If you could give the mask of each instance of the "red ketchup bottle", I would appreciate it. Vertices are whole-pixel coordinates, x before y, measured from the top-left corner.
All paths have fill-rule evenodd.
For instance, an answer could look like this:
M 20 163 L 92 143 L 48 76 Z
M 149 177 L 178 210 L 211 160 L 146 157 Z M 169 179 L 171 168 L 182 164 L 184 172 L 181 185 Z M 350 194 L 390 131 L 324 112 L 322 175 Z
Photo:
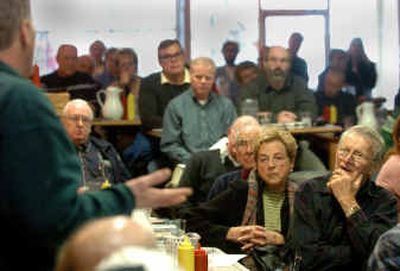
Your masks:
M 208 269 L 208 256 L 206 251 L 201 247 L 200 242 L 199 244 L 195 251 L 195 271 L 207 271 Z

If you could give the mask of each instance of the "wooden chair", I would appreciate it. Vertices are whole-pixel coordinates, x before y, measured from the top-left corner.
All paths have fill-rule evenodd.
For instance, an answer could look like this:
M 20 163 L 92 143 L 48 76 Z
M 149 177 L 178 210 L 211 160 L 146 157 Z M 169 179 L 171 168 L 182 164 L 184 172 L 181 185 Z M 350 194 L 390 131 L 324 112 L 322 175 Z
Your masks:
M 61 92 L 57 93 L 46 93 L 50 101 L 53 105 L 56 112 L 59 117 L 60 115 L 61 117 L 64 106 L 69 102 L 70 98 L 70 94 L 67 92 Z

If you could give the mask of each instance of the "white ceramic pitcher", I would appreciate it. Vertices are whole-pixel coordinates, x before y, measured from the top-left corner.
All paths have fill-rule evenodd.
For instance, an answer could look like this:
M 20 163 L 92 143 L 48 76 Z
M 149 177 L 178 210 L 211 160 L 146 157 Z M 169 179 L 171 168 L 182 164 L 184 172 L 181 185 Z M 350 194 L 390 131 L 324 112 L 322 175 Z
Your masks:
M 378 126 L 378 124 L 375 113 L 375 107 L 374 103 L 370 102 L 363 102 L 363 103 L 359 105 L 356 109 L 357 116 L 359 125 L 364 125 L 374 129 L 377 130 Z
M 120 94 L 123 90 L 120 88 L 114 86 L 110 86 L 105 90 L 101 90 L 97 92 L 96 97 L 97 95 L 97 100 L 101 107 L 102 115 L 105 119 L 118 120 L 122 118 L 123 114 L 123 108 L 120 97 Z M 105 94 L 105 103 L 101 98 L 101 94 Z

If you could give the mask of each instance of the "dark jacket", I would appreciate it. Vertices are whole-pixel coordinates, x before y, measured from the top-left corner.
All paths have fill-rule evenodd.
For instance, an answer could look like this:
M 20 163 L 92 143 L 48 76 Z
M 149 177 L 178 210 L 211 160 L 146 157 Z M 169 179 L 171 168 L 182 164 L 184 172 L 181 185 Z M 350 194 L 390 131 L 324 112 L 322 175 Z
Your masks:
M 263 111 L 272 112 L 274 120 L 279 112 L 284 110 L 293 112 L 299 116 L 302 111 L 310 112 L 313 118 L 315 118 L 317 113 L 317 108 L 313 92 L 307 88 L 306 82 L 301 77 L 294 75 L 289 75 L 286 81 L 284 88 L 278 91 L 271 88 L 267 82 L 265 74 L 260 74 L 258 77 L 248 84 L 242 92 L 242 100 L 250 98 L 258 101 L 259 111 Z
M 375 185 L 372 181 L 368 180 L 364 183 L 356 195 L 356 199 L 361 209 L 346 219 L 341 207 L 334 196 L 328 191 L 326 184 L 329 179 L 330 175 L 304 182 L 297 190 L 294 207 L 294 239 L 303 261 L 301 270 L 365 270 L 366 261 L 371 253 L 377 240 L 380 235 L 394 226 L 397 220 L 396 205 L 396 199 L 386 190 Z
M 0 244 L 0 270 L 53 270 L 53 265 L 58 247 L 78 226 L 91 219 L 102 216 L 120 214 L 130 214 L 135 204 L 133 195 L 125 185 L 119 184 L 106 191 L 81 194 L 77 194 L 81 174 L 79 162 L 76 152 L 52 106 L 43 93 L 5 64 L 0 61 L 0 174 L 1 178 L 0 201 L 0 230 L 3 234 Z
M 162 127 L 163 117 L 166 108 L 170 100 L 171 100 L 189 88 L 190 84 L 186 83 L 179 85 L 173 85 L 168 83 L 164 84 L 161 84 L 161 72 L 157 72 L 150 75 L 145 78 L 141 81 L 139 100 L 139 111 L 142 124 L 145 130 Z
M 221 160 L 219 150 L 210 150 L 208 151 L 202 151 L 194 154 L 187 164 L 185 170 L 185 171 L 179 184 L 180 187 L 191 187 L 193 190 L 193 195 L 188 200 L 185 206 L 193 206 L 206 201 L 208 193 L 216 178 L 225 173 L 237 169 L 229 158 L 227 156 L 223 164 Z
M 351 117 L 355 122 L 356 118 L 356 109 L 357 103 L 354 95 L 344 92 L 340 90 L 337 96 L 332 98 L 325 95 L 323 89 L 315 92 L 315 96 L 318 107 L 318 116 L 323 116 L 324 110 L 325 107 L 333 105 L 337 108 L 337 124 L 342 125 L 344 124 L 344 119 L 347 117 Z
M 301 77 L 307 82 L 309 81 L 308 70 L 306 61 L 302 58 L 296 55 L 292 57 L 291 62 L 291 73 L 295 75 L 297 75 Z
M 228 188 L 230 183 L 242 180 L 242 170 L 233 170 L 235 171 L 228 172 L 223 174 L 216 178 L 216 179 L 209 190 L 207 197 L 207 201 L 212 199 L 224 191 Z
M 64 77 L 59 76 L 57 71 L 52 72 L 52 73 L 42 76 L 40 80 L 43 86 L 47 92 L 55 92 L 68 91 L 72 97 L 69 98 L 74 99 L 79 98 L 88 101 L 96 100 L 96 93 L 99 88 L 99 86 L 94 80 L 91 76 L 85 73 L 77 72 L 70 76 Z
M 90 136 L 88 144 L 79 149 L 79 153 L 83 166 L 85 181 L 88 182 L 98 182 L 103 183 L 107 178 L 111 184 L 121 183 L 131 178 L 130 174 L 112 144 L 104 140 L 91 136 Z
M 375 63 L 368 61 L 358 62 L 357 65 L 358 73 L 354 73 L 352 69 L 352 64 L 351 59 L 349 59 L 346 70 L 346 81 L 350 84 L 356 87 L 356 97 L 368 95 L 368 91 L 369 92 L 375 87 L 377 80 L 377 73 Z
M 227 240 L 225 238 L 229 228 L 242 225 L 241 224 L 247 201 L 248 193 L 248 183 L 244 181 L 237 181 L 231 183 L 228 189 L 209 201 L 196 207 L 188 209 L 183 213 L 183 218 L 187 219 L 187 230 L 199 233 L 202 238 L 201 241 L 203 246 L 212 246 L 217 247 L 226 252 L 233 253 L 243 253 L 240 249 L 241 245 Z M 282 235 L 286 237 L 289 227 L 289 201 L 286 191 L 286 196 L 282 205 L 281 212 L 281 219 Z M 259 187 L 257 199 L 257 210 L 256 217 L 257 225 L 264 225 L 264 216 L 262 194 L 264 187 L 264 182 L 258 179 Z

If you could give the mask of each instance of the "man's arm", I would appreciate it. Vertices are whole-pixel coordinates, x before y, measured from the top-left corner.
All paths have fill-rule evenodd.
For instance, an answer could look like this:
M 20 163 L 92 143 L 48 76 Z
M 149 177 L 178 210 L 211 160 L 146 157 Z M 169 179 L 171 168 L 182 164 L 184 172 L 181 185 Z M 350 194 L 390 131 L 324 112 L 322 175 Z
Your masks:
M 238 182 L 231 185 L 228 189 L 212 200 L 193 208 L 190 208 L 183 211 L 182 215 L 187 221 L 187 227 L 189 231 L 193 231 L 199 233 L 202 237 L 202 245 L 207 246 L 215 246 L 222 249 L 227 252 L 231 252 L 233 248 L 237 251 L 240 246 L 231 241 L 226 240 L 227 233 L 232 226 L 240 224 L 243 214 L 247 197 L 247 184 Z
M 400 258 L 398 257 L 398 253 L 400 250 L 400 223 L 397 226 L 388 231 L 381 235 L 377 242 L 373 252 L 369 258 L 368 263 L 368 271 L 383 270 L 400 270 Z
M 204 156 L 202 156 L 198 154 L 194 154 L 191 158 L 186 165 L 186 167 L 181 179 L 179 183 L 179 187 L 191 187 L 193 190 L 193 196 L 189 198 L 189 199 L 184 205 L 188 207 L 193 205 L 194 203 L 198 202 L 197 195 L 198 197 L 199 188 L 202 178 L 201 173 L 203 172 L 202 170 L 204 162 Z
M 396 201 L 394 197 L 382 189 L 372 190 L 375 184 L 366 183 L 371 181 L 364 178 L 362 174 L 345 171 L 337 168 L 333 173 L 327 185 L 332 192 L 341 207 L 346 218 L 348 235 L 353 248 L 353 251 L 360 259 L 368 257 L 380 235 L 395 225 L 397 216 L 396 211 Z M 362 185 L 366 185 L 371 186 L 371 191 L 366 198 L 356 197 L 357 193 Z M 366 204 L 374 210 L 369 216 L 363 208 Z M 368 199 L 368 203 L 364 202 Z
M 111 163 L 113 167 L 113 171 L 115 175 L 115 179 L 117 183 L 123 182 L 131 178 L 132 177 L 130 173 L 126 167 L 120 156 L 113 146 L 111 144 L 109 154 L 111 159 Z
M 36 239 L 50 247 L 63 241 L 76 227 L 89 219 L 102 216 L 120 214 L 129 214 L 134 206 L 164 206 L 169 204 L 173 198 L 181 202 L 182 198 L 174 193 L 187 190 L 177 190 L 172 194 L 168 191 L 151 188 L 151 185 L 165 181 L 169 175 L 169 171 L 164 171 L 139 179 L 129 181 L 127 185 L 119 184 L 107 190 L 79 195 L 77 191 L 80 178 L 80 170 L 79 163 L 76 153 L 51 105 L 41 92 L 26 83 L 8 91 L 4 90 L 7 94 L 0 95 L 0 103 L 4 109 L 1 118 L 1 128 L 0 153 L 0 170 L 3 174 L 2 182 L 3 188 L 0 193 L 2 200 L 2 208 L 6 208 L 7 212 L 3 217 L 12 224 L 17 222 L 21 225 L 19 231 L 23 234 L 30 233 L 36 235 Z M 14 110 L 22 104 L 24 104 L 24 110 Z M 13 110 L 6 110 L 4 102 Z M 133 193 L 141 194 L 136 198 Z
M 306 112 L 310 112 L 312 119 L 316 119 L 318 112 L 317 103 L 315 100 L 314 94 L 311 89 L 305 88 L 300 90 L 299 90 L 296 96 L 296 112 L 295 112 L 297 116 L 300 116 L 300 112 L 304 111 Z
M 361 207 L 347 218 L 347 227 L 348 233 L 354 252 L 361 258 L 367 258 L 371 253 L 379 237 L 385 232 L 395 225 L 397 216 L 396 211 L 396 199 L 384 191 L 383 190 L 380 195 L 375 198 L 376 202 L 374 204 L 375 208 L 372 215 L 368 216 Z
M 155 80 L 160 77 L 156 76 L 150 76 L 144 79 L 143 79 L 140 87 L 139 104 L 139 112 L 142 123 L 145 129 L 149 129 L 158 128 L 162 127 L 162 123 L 163 119 L 158 113 L 158 107 L 155 86 L 156 83 Z
M 229 128 L 237 117 L 237 113 L 235 108 L 231 100 L 227 99 L 226 100 L 224 103 L 224 119 L 223 119 L 221 124 L 224 125 L 224 130 L 227 135 L 227 133 Z
M 167 155 L 171 161 L 181 163 L 186 163 L 189 158 L 190 158 L 191 154 L 185 147 L 185 145 L 182 139 L 182 117 L 179 112 L 178 105 L 172 100 L 167 107 L 164 115 L 163 124 L 163 129 L 161 138 L 160 147 L 161 151 Z
M 352 249 L 350 244 L 344 245 L 332 245 L 323 239 L 321 231 L 321 217 L 318 216 L 317 209 L 321 207 L 314 202 L 314 197 L 317 196 L 309 183 L 306 183 L 301 186 L 296 194 L 294 206 L 294 215 L 293 240 L 296 247 L 299 251 L 303 261 L 301 266 L 306 270 L 329 270 L 336 267 L 348 264 L 352 260 L 351 249 Z

